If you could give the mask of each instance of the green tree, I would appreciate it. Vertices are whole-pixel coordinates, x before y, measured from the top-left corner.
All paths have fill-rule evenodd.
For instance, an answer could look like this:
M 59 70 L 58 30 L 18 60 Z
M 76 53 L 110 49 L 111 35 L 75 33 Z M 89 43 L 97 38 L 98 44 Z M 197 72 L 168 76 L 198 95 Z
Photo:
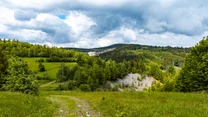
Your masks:
M 39 63 L 38 67 L 40 72 L 42 72 L 46 71 L 45 66 L 41 63 L 43 62 L 39 62 Z
M 190 54 L 187 55 L 185 59 L 185 63 L 184 64 L 176 81 L 176 88 L 180 91 L 186 92 L 195 91 L 208 90 L 208 52 L 208 36 L 207 38 L 202 40 L 197 44 L 193 47 L 191 49 Z
M 176 74 L 176 70 L 175 70 L 174 66 L 169 66 L 167 70 L 168 75 L 173 76 Z
M 148 71 L 148 75 L 152 76 L 156 79 L 162 82 L 163 82 L 164 75 L 162 70 L 160 68 L 158 64 L 154 63 L 150 63 L 149 70 Z
M 83 91 L 87 92 L 90 91 L 91 91 L 91 89 L 89 85 L 85 84 L 81 84 L 79 88 Z
M 65 82 L 69 80 L 72 80 L 74 78 L 71 76 L 71 72 L 70 68 L 63 63 L 63 65 L 62 63 L 57 74 L 57 82 Z
M 8 63 L 8 59 L 4 52 L 2 47 L 0 47 L 0 91 L 2 88 L 3 84 L 7 83 L 6 82 L 5 78 L 4 78 L 7 73 Z
M 18 91 L 24 93 L 37 95 L 38 93 L 39 83 L 36 79 L 36 78 L 31 72 L 28 67 L 28 64 L 20 59 L 18 58 L 10 58 L 9 61 L 8 74 L 6 78 L 6 84 L 2 87 L 4 87 L 4 89 L 12 91 Z

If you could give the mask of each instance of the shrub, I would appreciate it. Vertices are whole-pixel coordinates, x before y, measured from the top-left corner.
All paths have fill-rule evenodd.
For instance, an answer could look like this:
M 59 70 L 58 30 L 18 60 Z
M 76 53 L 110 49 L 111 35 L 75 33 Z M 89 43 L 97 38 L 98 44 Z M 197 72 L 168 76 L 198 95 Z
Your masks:
M 36 76 L 37 80 L 51 80 L 51 77 L 47 74 L 49 73 L 44 73 L 43 76 Z
M 18 58 L 11 58 L 10 60 L 9 58 L 9 62 L 8 73 L 9 73 L 5 78 L 6 82 L 3 86 L 5 90 L 16 91 L 17 91 L 28 94 L 32 94 L 36 95 L 38 94 L 39 84 L 38 80 L 36 79 L 34 75 L 32 75 L 30 69 L 29 71 L 28 65 L 27 63 Z
M 23 93 L 37 95 L 38 93 L 38 89 L 40 84 L 39 83 L 35 78 L 33 75 L 23 75 L 22 74 L 15 76 L 11 76 L 11 75 L 7 77 L 7 82 L 5 86 L 3 87 L 7 90 L 14 91 L 22 92 Z
M 63 82 L 65 83 L 59 83 L 58 88 L 57 86 L 57 90 L 62 90 L 60 91 L 64 90 L 68 90 L 68 86 L 67 82 Z
M 78 87 L 82 90 L 80 91 L 85 91 L 86 92 L 91 91 L 91 89 L 89 85 L 85 84 L 82 84 Z
M 38 67 L 40 72 L 42 72 L 46 71 L 45 66 L 41 63 L 43 62 L 40 62 Z
M 43 58 L 42 58 L 38 60 L 36 61 L 38 62 L 45 62 Z

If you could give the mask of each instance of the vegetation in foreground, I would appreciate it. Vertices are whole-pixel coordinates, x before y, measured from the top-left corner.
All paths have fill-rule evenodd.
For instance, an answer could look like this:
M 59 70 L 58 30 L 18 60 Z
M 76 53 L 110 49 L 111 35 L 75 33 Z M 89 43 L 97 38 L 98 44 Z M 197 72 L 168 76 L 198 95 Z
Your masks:
M 101 112 L 102 115 L 108 117 L 134 117 L 138 116 L 141 117 L 148 117 L 150 116 L 157 117 L 206 117 L 208 114 L 208 94 L 203 92 L 199 93 L 185 93 L 163 92 L 78 92 L 72 91 L 74 92 L 46 92 L 41 94 L 46 96 L 49 95 L 51 96 L 54 95 L 64 96 L 63 97 L 67 96 L 71 97 L 72 96 L 80 99 L 84 99 L 85 101 L 90 102 L 91 105 L 96 111 Z
M 181 71 L 177 72 L 170 61 L 164 67 L 162 63 L 166 59 L 158 59 L 162 56 L 155 57 L 156 59 L 147 59 L 147 58 L 129 61 L 118 62 L 111 60 L 106 61 L 100 58 L 94 57 L 89 57 L 88 55 L 71 51 L 64 50 L 60 48 L 50 48 L 45 46 L 33 45 L 26 43 L 21 43 L 17 41 L 0 41 L 0 56 L 0 90 L 15 91 L 30 94 L 38 94 L 41 79 L 36 76 L 37 74 L 47 72 L 53 72 L 49 70 L 47 71 L 48 67 L 64 61 L 67 62 L 76 62 L 76 65 L 69 65 L 63 64 L 57 69 L 56 67 L 57 72 L 53 71 L 56 75 L 58 84 L 52 84 L 48 83 L 41 86 L 40 89 L 44 90 L 48 88 L 56 89 L 57 85 L 60 90 L 80 89 L 84 91 L 93 91 L 104 84 L 108 80 L 112 81 L 129 73 L 139 73 L 152 76 L 161 82 L 152 86 L 148 91 L 183 91 L 185 92 L 207 90 L 206 64 L 207 64 L 206 58 L 208 37 L 191 49 L 191 53 L 187 57 Z M 74 97 L 85 100 L 90 103 L 93 108 L 104 116 L 110 117 L 113 116 L 160 116 L 197 116 L 195 117 L 208 115 L 207 109 L 208 107 L 208 99 L 207 93 L 182 93 L 148 92 L 89 92 L 85 93 L 81 92 L 62 92 L 49 92 L 41 93 L 41 96 L 33 97 L 34 96 L 16 93 L 0 92 L 0 103 L 0 116 L 19 116 L 19 109 L 23 110 L 20 114 L 23 116 L 53 116 L 52 113 L 59 108 L 51 102 L 56 100 L 64 102 L 65 100 L 68 109 L 74 107 L 75 107 L 75 102 L 67 97 Z M 28 57 L 41 57 L 38 62 L 30 64 L 31 62 L 26 63 L 17 57 L 13 56 Z M 149 52 L 144 51 L 144 56 L 148 55 Z M 47 57 L 47 61 L 41 59 L 43 57 Z M 33 59 L 31 58 L 24 58 L 29 61 Z M 21 47 L 24 51 L 18 51 Z M 138 54 L 141 51 L 134 51 Z M 167 57 L 168 54 L 163 54 Z M 173 65 L 178 65 L 177 62 Z M 187 70 L 189 73 L 185 74 Z M 153 56 L 157 56 L 158 53 Z
M 176 87 L 179 91 L 188 92 L 207 90 L 208 92 L 208 66 L 208 37 L 206 37 L 193 47 L 191 49 L 190 54 L 187 55 L 185 61 L 185 63 L 180 72 L 177 78 L 176 83 Z
M 37 96 L 28 95 L 20 93 L 2 92 L 0 92 L 0 117 L 52 117 L 53 114 L 55 109 L 59 106 L 43 97 Z
M 66 116 L 77 116 L 76 110 L 78 107 L 75 100 L 72 100 L 71 97 L 83 100 L 89 103 L 92 109 L 99 113 L 100 112 L 102 116 L 107 117 L 133 117 L 137 116 L 144 117 L 152 116 L 157 117 L 206 117 L 208 113 L 208 95 L 206 92 L 192 93 L 185 93 L 163 92 L 87 92 L 71 91 L 73 92 L 65 91 L 64 92 L 58 91 L 51 92 L 41 92 L 39 96 L 35 96 L 27 95 L 19 93 L 3 92 L 0 93 L 0 107 L 0 117 L 11 116 L 20 117 L 24 116 L 37 117 L 47 117 L 58 116 L 61 114 L 59 109 L 63 109 L 63 114 Z

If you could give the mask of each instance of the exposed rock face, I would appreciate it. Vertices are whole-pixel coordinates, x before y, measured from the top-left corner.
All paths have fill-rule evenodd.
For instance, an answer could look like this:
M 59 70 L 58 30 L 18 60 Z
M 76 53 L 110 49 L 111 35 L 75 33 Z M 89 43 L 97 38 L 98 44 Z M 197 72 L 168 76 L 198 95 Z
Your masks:
M 126 75 L 123 79 L 117 79 L 116 83 L 120 84 L 121 87 L 126 87 L 130 86 L 134 87 L 136 91 L 141 91 L 145 88 L 147 88 L 151 87 L 152 83 L 157 81 L 152 77 L 150 77 L 146 76 L 142 78 L 141 75 L 136 73 L 137 74 L 130 74 Z

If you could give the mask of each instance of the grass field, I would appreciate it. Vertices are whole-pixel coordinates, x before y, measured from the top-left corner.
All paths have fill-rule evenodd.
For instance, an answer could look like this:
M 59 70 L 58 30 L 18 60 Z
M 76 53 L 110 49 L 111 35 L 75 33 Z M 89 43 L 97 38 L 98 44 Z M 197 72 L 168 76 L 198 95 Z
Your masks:
M 53 103 L 45 98 L 44 97 L 40 97 L 34 96 L 18 93 L 4 92 L 0 92 L 0 117 L 50 117 L 53 115 L 54 111 L 58 106 L 57 104 Z
M 49 82 L 40 86 L 40 96 L 34 96 L 18 93 L 4 92 L 0 92 L 0 117 L 55 117 L 59 116 L 66 117 L 70 117 L 85 116 L 89 113 L 94 117 L 93 114 L 101 115 L 105 117 L 208 117 L 208 92 L 188 93 L 166 92 L 92 92 L 70 91 L 54 91 L 58 85 L 54 83 Z M 32 71 L 37 72 L 37 75 L 44 75 L 42 74 L 47 73 L 54 79 L 56 78 L 56 74 L 60 66 L 61 62 L 51 63 L 43 62 L 46 69 L 46 72 L 38 72 L 38 62 L 35 61 L 41 58 L 23 58 L 23 60 L 27 61 L 29 66 Z M 77 63 L 64 63 L 67 65 L 72 67 Z
M 77 98 L 85 100 L 90 103 L 93 108 L 97 111 L 101 112 L 103 116 L 110 117 L 117 117 L 115 116 L 122 117 L 208 117 L 208 94 L 202 93 L 175 93 L 171 92 L 167 93 L 161 92 L 44 92 L 46 93 L 42 93 L 42 95 L 56 95 L 69 96 L 73 96 Z
M 81 111 L 83 113 L 89 112 L 90 109 L 101 114 L 104 117 L 208 117 L 208 93 L 192 93 L 156 92 L 91 92 L 69 91 L 42 91 L 39 96 L 34 96 L 17 93 L 5 92 L 0 92 L 0 117 L 37 117 L 53 117 L 57 116 L 70 117 L 77 117 Z M 76 109 L 80 107 L 85 107 L 81 109 Z M 86 104 L 90 104 L 87 107 Z M 90 116 L 94 117 L 93 114 Z
M 36 61 L 42 58 L 22 58 L 23 60 L 28 62 L 29 67 L 32 71 L 37 73 L 38 76 L 44 76 L 42 75 L 46 73 L 51 77 L 51 81 L 52 80 L 56 79 L 56 75 L 60 66 L 62 63 L 63 62 L 43 62 L 43 64 L 45 67 L 46 71 L 44 72 L 39 72 L 38 65 L 40 64 L 37 62 Z M 72 67 L 77 64 L 74 62 L 65 62 L 65 65 Z

